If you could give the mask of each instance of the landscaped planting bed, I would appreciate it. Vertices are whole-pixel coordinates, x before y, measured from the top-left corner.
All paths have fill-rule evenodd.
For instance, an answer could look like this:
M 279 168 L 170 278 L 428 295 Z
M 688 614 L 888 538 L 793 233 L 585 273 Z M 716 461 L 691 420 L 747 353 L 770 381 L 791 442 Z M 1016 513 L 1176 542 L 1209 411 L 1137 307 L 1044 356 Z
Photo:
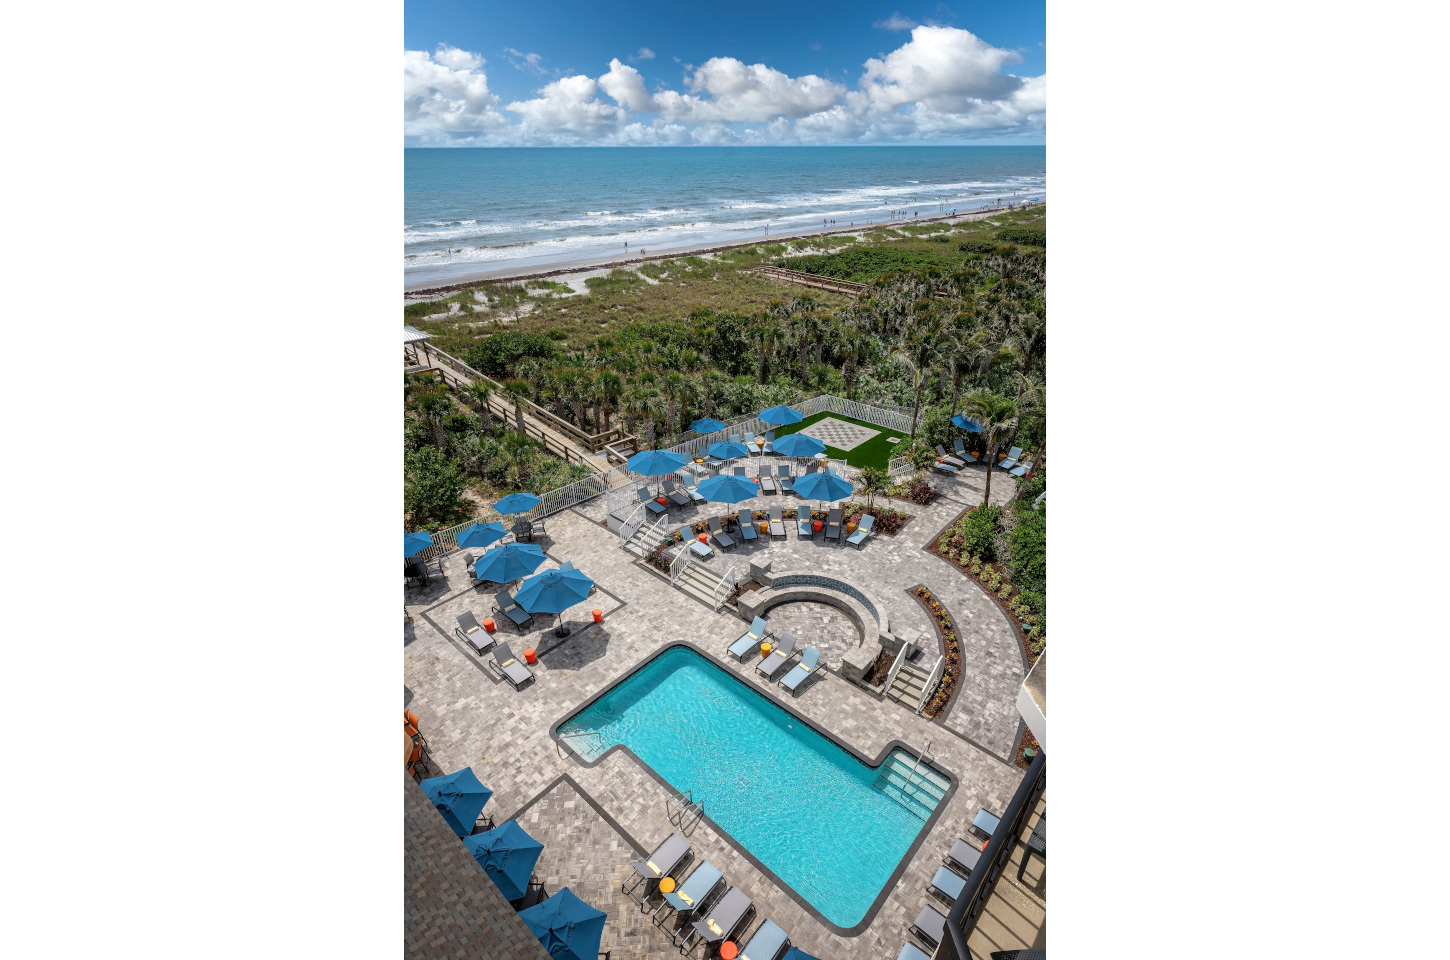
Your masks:
M 951 699 L 960 676 L 961 657 L 955 623 L 945 608 L 925 586 L 914 588 L 912 593 L 931 616 L 941 640 L 946 659 L 944 671 L 941 681 L 922 713 L 929 718 L 937 718 Z
M 1023 644 L 1029 668 L 1045 648 L 1045 631 L 1040 629 L 1040 614 L 1030 604 L 1031 597 L 1025 597 L 1010 579 L 1011 573 L 1006 564 L 995 559 L 995 547 L 989 543 L 993 536 L 994 511 L 1000 512 L 1000 507 L 988 507 L 986 513 L 974 516 L 981 508 L 979 504 L 965 511 L 935 540 L 926 547 L 928 551 L 950 562 L 964 574 L 978 583 L 998 604 L 1013 625 Z

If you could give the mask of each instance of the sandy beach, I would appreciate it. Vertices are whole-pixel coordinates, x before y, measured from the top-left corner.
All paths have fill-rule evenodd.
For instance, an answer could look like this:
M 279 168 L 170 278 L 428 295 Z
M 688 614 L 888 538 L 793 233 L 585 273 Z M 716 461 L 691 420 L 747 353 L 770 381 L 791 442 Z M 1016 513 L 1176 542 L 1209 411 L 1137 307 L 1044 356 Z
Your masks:
M 880 230 L 925 223 L 955 224 L 982 220 L 1002 213 L 1044 205 L 1025 202 L 952 214 L 904 218 L 830 229 L 783 231 L 760 236 L 746 242 L 723 245 L 702 245 L 659 248 L 657 253 L 649 255 L 647 247 L 641 256 L 585 259 L 546 265 L 548 269 L 541 270 L 536 266 L 473 271 L 450 284 L 423 283 L 405 286 L 404 304 L 438 298 L 485 282 L 512 281 L 552 278 L 584 272 L 599 274 L 617 268 L 638 266 L 644 263 L 802 239 L 836 236 L 855 236 Z

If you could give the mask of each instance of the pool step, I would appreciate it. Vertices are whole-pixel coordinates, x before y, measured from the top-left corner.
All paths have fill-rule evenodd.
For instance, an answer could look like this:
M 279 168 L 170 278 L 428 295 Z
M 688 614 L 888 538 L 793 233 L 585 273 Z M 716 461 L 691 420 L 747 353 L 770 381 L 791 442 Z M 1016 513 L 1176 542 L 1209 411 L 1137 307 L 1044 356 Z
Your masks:
M 909 664 L 904 663 L 894 679 L 891 687 L 887 692 L 888 696 L 915 711 L 929 675 L 926 671 L 921 671 Z
M 949 788 L 949 781 L 924 763 L 917 764 L 915 756 L 902 752 L 893 752 L 882 765 L 873 787 L 891 797 L 924 820 L 928 818 Z
M 713 610 L 716 591 L 722 578 L 697 564 L 690 563 L 676 581 L 675 586 L 687 595 L 703 603 Z

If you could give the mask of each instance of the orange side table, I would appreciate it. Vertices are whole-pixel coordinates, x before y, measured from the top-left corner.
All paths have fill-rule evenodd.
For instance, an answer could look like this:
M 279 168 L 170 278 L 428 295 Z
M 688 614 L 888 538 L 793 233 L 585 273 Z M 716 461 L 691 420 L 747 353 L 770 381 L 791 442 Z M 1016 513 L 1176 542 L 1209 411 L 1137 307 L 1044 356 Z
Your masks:
M 737 945 L 732 941 L 726 941 L 721 945 L 720 952 L 721 960 L 736 960 L 738 953 Z
M 813 523 L 813 528 L 815 532 L 820 532 L 823 528 L 823 522 L 819 520 L 815 520 Z
M 667 498 L 662 496 L 656 498 L 658 503 L 663 506 L 667 504 Z
M 603 610 L 598 608 L 592 610 L 593 623 L 598 623 L 602 622 Z
M 491 634 L 495 632 L 496 624 L 492 618 L 487 618 L 483 621 L 483 625 L 487 633 Z
M 528 648 L 524 650 L 524 658 L 527 664 L 534 664 L 536 661 L 536 652 L 535 648 Z

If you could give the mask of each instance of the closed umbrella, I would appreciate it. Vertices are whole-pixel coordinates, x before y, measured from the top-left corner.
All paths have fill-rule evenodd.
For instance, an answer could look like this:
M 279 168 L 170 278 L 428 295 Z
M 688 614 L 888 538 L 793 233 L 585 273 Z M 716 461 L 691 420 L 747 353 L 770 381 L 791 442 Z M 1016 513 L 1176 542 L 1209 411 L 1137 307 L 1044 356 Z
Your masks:
M 742 443 L 730 441 L 720 441 L 710 445 L 708 449 L 711 456 L 721 460 L 726 460 L 734 458 L 748 456 L 748 450 Z
M 532 576 L 523 582 L 515 594 L 515 599 L 529 614 L 546 613 L 561 613 L 587 598 L 593 585 L 593 580 L 577 569 L 555 569 Z M 561 620 L 555 632 L 557 636 L 567 636 L 570 631 Z
M 818 457 L 825 451 L 825 444 L 816 438 L 803 433 L 796 432 L 774 442 L 773 448 L 776 453 L 789 457 Z
M 759 415 L 759 419 L 776 426 L 801 422 L 803 418 L 801 414 L 788 406 L 780 405 L 763 410 Z
M 434 542 L 429 532 L 419 532 L 405 533 L 405 559 L 410 557 L 432 546 Z
M 710 501 L 733 503 L 753 498 L 759 494 L 759 486 L 748 478 L 732 474 L 709 477 L 696 487 L 698 494 Z
M 494 505 L 494 509 L 501 515 L 507 515 L 519 513 L 525 513 L 531 510 L 541 502 L 540 498 L 528 492 L 518 492 L 507 496 Z
M 832 474 L 814 473 L 797 479 L 793 485 L 796 493 L 806 499 L 813 499 L 825 502 L 834 502 L 850 496 L 854 489 L 852 484 L 841 477 Z
M 510 543 L 487 551 L 474 564 L 475 576 L 481 580 L 487 580 L 497 583 L 507 583 L 531 574 L 546 559 L 543 550 L 535 544 Z
M 982 430 L 980 423 L 973 419 L 967 417 L 963 414 L 956 414 L 951 419 L 951 423 L 956 426 L 971 432 L 980 433 Z
M 524 896 L 530 878 L 544 845 L 526 833 L 516 820 L 511 820 L 494 830 L 464 838 L 463 843 L 473 857 L 491 878 L 507 900 L 518 900 Z
M 455 535 L 455 542 L 459 548 L 486 548 L 505 537 L 508 533 L 500 522 L 483 523 L 475 522 Z
M 456 772 L 442 777 L 421 780 L 420 786 L 455 833 L 461 837 L 468 836 L 486 803 L 492 795 L 492 791 L 482 785 L 469 766 Z
M 702 418 L 695 421 L 690 425 L 690 429 L 700 434 L 707 434 L 719 431 L 725 429 L 726 425 L 724 422 L 711 418 Z
M 590 906 L 565 887 L 545 901 L 518 913 L 543 946 L 548 954 L 556 960 L 597 960 L 606 914 Z

